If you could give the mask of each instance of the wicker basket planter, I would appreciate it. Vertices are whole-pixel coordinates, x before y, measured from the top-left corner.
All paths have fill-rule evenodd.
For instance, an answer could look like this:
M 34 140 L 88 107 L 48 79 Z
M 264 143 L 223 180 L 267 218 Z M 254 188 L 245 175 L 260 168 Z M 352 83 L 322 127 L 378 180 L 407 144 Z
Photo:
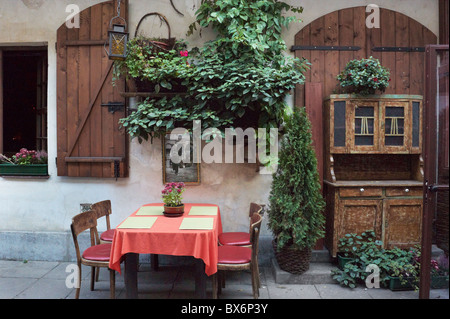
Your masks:
M 281 269 L 290 273 L 295 274 L 301 274 L 307 271 L 309 267 L 311 256 L 311 249 L 307 248 L 302 250 L 297 249 L 293 247 L 285 247 L 279 250 L 277 247 L 277 243 L 273 239 L 272 243 L 276 259 Z

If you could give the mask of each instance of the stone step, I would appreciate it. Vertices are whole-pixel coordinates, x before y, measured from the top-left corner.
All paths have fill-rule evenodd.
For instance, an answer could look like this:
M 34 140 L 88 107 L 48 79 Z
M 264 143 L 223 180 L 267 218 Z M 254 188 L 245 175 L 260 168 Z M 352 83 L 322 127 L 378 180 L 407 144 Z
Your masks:
M 331 272 L 332 270 L 337 269 L 337 265 L 330 262 L 311 262 L 310 265 L 309 270 L 304 273 L 300 275 L 292 274 L 281 269 L 280 268 L 275 258 L 271 262 L 272 271 L 276 283 L 281 284 L 302 284 L 306 285 L 321 284 L 334 284 L 337 282 L 332 279 Z

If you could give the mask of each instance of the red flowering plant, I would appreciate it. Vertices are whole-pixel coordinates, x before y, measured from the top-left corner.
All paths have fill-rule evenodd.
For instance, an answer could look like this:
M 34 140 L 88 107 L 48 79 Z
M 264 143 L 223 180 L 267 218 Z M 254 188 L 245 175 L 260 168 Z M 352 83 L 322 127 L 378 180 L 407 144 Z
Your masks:
M 46 152 L 44 151 L 27 150 L 26 148 L 22 148 L 21 150 L 10 158 L 0 153 L 0 162 L 8 163 L 16 165 L 20 165 L 41 164 L 47 164 L 48 156 Z
M 170 182 L 172 183 L 167 183 L 166 182 L 165 187 L 162 191 L 162 198 L 165 205 L 166 206 L 171 207 L 175 207 L 183 205 L 182 200 L 182 194 L 184 193 L 185 189 L 185 184 L 182 182 Z
M 378 90 L 382 92 L 389 86 L 390 78 L 390 70 L 382 66 L 379 60 L 372 57 L 372 56 L 368 59 L 354 60 L 349 61 L 344 69 L 337 77 L 337 79 L 342 87 L 349 93 L 354 93 L 364 95 L 374 94 Z

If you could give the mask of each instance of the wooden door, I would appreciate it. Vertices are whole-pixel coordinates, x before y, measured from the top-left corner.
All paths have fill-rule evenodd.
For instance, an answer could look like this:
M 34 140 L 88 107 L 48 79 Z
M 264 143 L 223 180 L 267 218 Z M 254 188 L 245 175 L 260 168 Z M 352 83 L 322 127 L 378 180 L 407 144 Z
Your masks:
M 119 130 L 119 119 L 125 117 L 125 100 L 120 94 L 124 89 L 124 81 L 116 81 L 116 86 L 112 84 L 112 72 L 113 62 L 109 59 L 105 49 L 111 19 L 117 15 L 117 0 L 103 2 L 86 9 L 80 13 L 80 28 L 67 28 L 65 23 L 57 30 L 57 138 L 58 142 L 57 155 L 58 176 L 85 177 L 125 177 L 127 173 L 126 168 L 127 148 L 126 135 Z M 128 1 L 121 0 L 121 16 L 126 19 L 127 13 Z M 122 104 L 121 108 L 117 109 L 107 108 L 110 102 Z
M 384 200 L 383 208 L 384 214 L 384 240 L 385 248 L 390 249 L 395 247 L 404 248 L 409 248 L 420 243 L 421 239 L 421 220 L 422 216 L 423 202 L 421 198 L 416 199 L 388 199 Z
M 380 7 L 380 28 L 366 28 L 366 7 L 362 6 L 338 10 L 321 17 L 302 28 L 295 36 L 295 44 L 293 48 L 296 57 L 304 57 L 313 64 L 306 74 L 306 82 L 319 82 L 323 84 L 323 99 L 334 93 L 343 93 L 338 84 L 336 77 L 350 60 L 365 58 L 372 56 L 380 60 L 381 64 L 391 70 L 391 82 L 385 93 L 390 94 L 424 94 L 424 82 L 425 44 L 437 44 L 437 36 L 419 22 L 401 13 Z M 295 104 L 302 107 L 305 102 L 304 86 L 298 85 L 295 94 Z
M 425 262 L 421 268 L 421 275 L 419 296 L 423 299 L 429 298 L 430 278 L 430 265 L 427 261 L 431 260 L 431 248 L 433 241 L 433 233 L 435 232 L 435 240 L 439 248 L 443 249 L 448 256 L 449 234 L 449 120 L 449 46 L 445 45 L 427 47 L 427 56 L 426 71 L 427 75 L 424 111 L 424 198 L 422 244 L 422 253 L 421 257 Z

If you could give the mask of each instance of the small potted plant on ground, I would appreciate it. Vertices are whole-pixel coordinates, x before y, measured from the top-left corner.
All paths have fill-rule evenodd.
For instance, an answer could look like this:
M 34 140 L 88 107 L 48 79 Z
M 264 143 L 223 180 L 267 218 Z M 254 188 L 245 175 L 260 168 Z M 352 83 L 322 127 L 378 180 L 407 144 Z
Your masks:
M 325 220 L 322 212 L 325 204 L 321 194 L 316 155 L 312 146 L 310 123 L 304 108 L 295 109 L 293 114 L 287 120 L 279 154 L 278 170 L 274 173 L 269 200 L 269 208 L 268 213 L 269 227 L 273 233 L 274 239 L 273 243 L 276 259 L 281 269 L 298 275 L 309 269 L 311 250 L 315 245 L 317 240 L 323 237 Z
M 183 200 L 182 195 L 185 190 L 185 184 L 182 182 L 172 182 L 167 184 L 166 182 L 165 187 L 162 191 L 162 197 L 164 204 L 164 214 L 171 217 L 183 215 L 184 211 L 184 205 L 182 201 Z
M 0 153 L 0 175 L 7 176 L 39 176 L 48 174 L 48 163 L 47 165 L 48 158 L 47 153 L 44 151 L 27 150 L 26 148 L 22 148 L 20 151 L 11 157 L 8 157 Z
M 375 94 L 377 90 L 384 92 L 389 85 L 390 79 L 390 71 L 381 65 L 378 59 L 371 57 L 367 59 L 355 60 L 349 61 L 344 69 L 337 77 L 337 79 L 342 87 L 349 93 L 353 93 L 363 95 Z

